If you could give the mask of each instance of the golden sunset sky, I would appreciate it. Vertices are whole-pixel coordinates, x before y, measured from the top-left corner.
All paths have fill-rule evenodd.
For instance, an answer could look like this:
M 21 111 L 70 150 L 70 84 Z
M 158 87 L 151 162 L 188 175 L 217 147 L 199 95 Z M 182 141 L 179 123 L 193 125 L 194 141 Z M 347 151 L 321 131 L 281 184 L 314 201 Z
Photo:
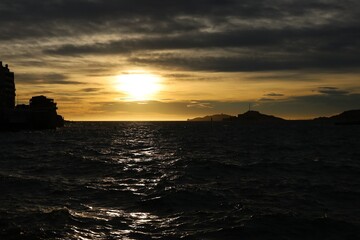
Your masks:
M 346 110 L 359 108 L 360 104 L 360 24 L 360 2 L 355 0 L 334 1 L 316 0 L 311 1 L 219 0 L 176 1 L 122 0 L 2 0 L 0 4 L 0 60 L 9 65 L 15 75 L 18 103 L 27 103 L 31 96 L 42 95 L 55 99 L 59 107 L 58 112 L 69 120 L 179 120 L 217 113 L 236 114 L 246 111 L 250 102 L 254 110 L 290 119 L 302 119 L 335 114 Z

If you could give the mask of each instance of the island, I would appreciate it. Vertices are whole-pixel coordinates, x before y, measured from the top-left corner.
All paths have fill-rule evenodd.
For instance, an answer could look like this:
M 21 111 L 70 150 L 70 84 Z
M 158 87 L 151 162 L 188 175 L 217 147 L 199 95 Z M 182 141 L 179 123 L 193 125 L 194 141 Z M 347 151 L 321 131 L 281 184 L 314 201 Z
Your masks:
M 188 121 L 200 122 L 209 121 L 217 121 L 215 122 L 226 120 L 224 119 L 229 119 L 233 117 L 233 116 L 225 114 L 216 114 L 214 115 L 202 117 L 198 117 L 193 119 L 188 119 Z
M 55 100 L 42 95 L 33 97 L 29 100 L 29 104 L 23 104 L 17 105 L 15 104 L 16 92 L 14 74 L 14 72 L 11 72 L 8 65 L 3 66 L 2 62 L 0 60 L 0 130 L 3 131 L 16 130 L 49 129 L 54 129 L 58 127 L 62 127 L 64 124 L 64 118 L 60 115 L 57 114 L 57 104 L 53 101 Z
M 332 123 L 338 125 L 360 125 L 360 109 L 358 110 L 351 110 L 345 111 L 337 115 L 336 115 L 329 117 L 322 117 L 316 118 L 313 120 L 319 122 Z
M 270 123 L 289 123 L 296 122 L 317 123 L 324 124 L 347 125 L 360 125 L 360 109 L 358 110 L 351 110 L 345 111 L 337 115 L 332 116 L 328 117 L 319 117 L 314 119 L 306 120 L 288 120 L 278 117 L 271 115 L 267 115 L 254 110 L 250 110 L 242 114 L 238 114 L 238 116 L 234 116 L 230 115 L 222 114 L 211 115 L 203 117 L 199 117 L 191 119 L 187 120 L 191 122 L 196 122 L 203 121 L 201 122 L 211 121 L 215 121 L 236 122 L 246 124 L 265 123 L 263 124 Z
M 259 123 L 272 122 L 272 123 L 279 122 L 283 122 L 287 120 L 281 118 L 270 115 L 263 114 L 257 111 L 250 110 L 242 114 L 238 114 L 238 116 L 234 116 L 225 114 L 219 114 L 202 117 L 198 117 L 193 119 L 188 119 L 188 121 L 218 121 L 225 121 L 229 122 L 230 121 L 234 122 L 251 123 L 255 123 L 255 122 Z

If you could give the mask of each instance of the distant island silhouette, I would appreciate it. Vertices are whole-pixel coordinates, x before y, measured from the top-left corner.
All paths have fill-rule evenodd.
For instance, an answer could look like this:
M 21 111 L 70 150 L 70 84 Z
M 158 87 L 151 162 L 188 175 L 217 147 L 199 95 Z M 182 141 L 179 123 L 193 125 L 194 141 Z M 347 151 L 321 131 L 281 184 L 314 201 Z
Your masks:
M 360 109 L 358 110 L 351 110 L 345 111 L 337 115 L 329 117 L 320 117 L 308 120 L 288 120 L 278 117 L 270 115 L 263 114 L 257 111 L 250 110 L 242 114 L 238 114 L 238 116 L 233 116 L 225 114 L 219 114 L 211 115 L 203 117 L 199 117 L 191 119 L 188 119 L 188 121 L 193 122 L 203 122 L 214 121 L 218 122 L 223 121 L 227 121 L 243 123 L 278 123 L 293 122 L 297 122 L 302 121 L 307 122 L 328 123 L 341 125 L 360 124 Z
M 216 114 L 214 115 L 202 117 L 197 117 L 193 119 L 188 119 L 188 121 L 202 122 L 203 121 L 223 121 L 223 120 L 232 118 L 233 116 L 225 114 Z
M 14 72 L 11 72 L 7 64 L 4 67 L 0 60 L 0 130 L 5 131 L 10 130 L 45 129 L 53 129 L 64 125 L 64 120 L 62 116 L 57 114 L 57 105 L 54 100 L 42 95 L 33 97 L 29 100 L 29 104 L 23 104 L 17 105 L 15 104 L 16 90 L 15 85 Z
M 312 121 L 316 121 L 329 122 L 341 125 L 347 125 L 354 124 L 359 125 L 360 123 L 360 109 L 358 110 L 351 110 L 345 111 L 337 115 L 336 115 L 329 117 L 322 117 L 316 118 Z

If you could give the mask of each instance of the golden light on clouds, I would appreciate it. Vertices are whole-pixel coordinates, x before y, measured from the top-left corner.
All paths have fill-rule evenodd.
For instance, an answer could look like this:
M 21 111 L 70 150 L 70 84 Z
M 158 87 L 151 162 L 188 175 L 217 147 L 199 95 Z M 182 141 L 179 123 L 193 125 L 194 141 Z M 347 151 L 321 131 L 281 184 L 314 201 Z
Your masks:
M 69 120 L 179 120 L 220 113 L 235 115 L 247 110 L 250 102 L 256 111 L 291 119 L 334 115 L 346 110 L 359 108 L 360 97 L 359 74 L 360 65 L 358 37 L 359 1 L 331 1 L 317 0 L 302 4 L 284 0 L 275 1 L 270 10 L 267 1 L 250 1 L 245 5 L 238 1 L 178 1 L 170 3 L 161 1 L 95 1 L 85 0 L 59 1 L 55 0 L 43 1 L 11 0 L 11 4 L 0 5 L 1 29 L 0 33 L 1 59 L 15 74 L 17 103 L 26 105 L 32 96 L 43 95 L 55 99 L 59 113 Z
M 156 98 L 156 94 L 162 89 L 161 80 L 159 76 L 153 74 L 147 73 L 131 73 L 129 74 L 124 74 L 117 76 L 116 87 L 117 90 L 122 92 L 127 95 L 126 100 L 135 101 L 153 100 Z

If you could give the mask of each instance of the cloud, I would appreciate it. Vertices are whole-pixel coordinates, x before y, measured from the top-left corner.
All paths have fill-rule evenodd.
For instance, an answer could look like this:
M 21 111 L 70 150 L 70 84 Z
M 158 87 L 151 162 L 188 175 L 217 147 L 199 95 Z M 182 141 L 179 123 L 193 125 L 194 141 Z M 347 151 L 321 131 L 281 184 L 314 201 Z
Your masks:
M 102 90 L 104 88 L 84 88 L 80 90 L 80 92 L 91 93 L 98 92 Z
M 318 90 L 318 92 L 323 94 L 330 95 L 345 95 L 350 93 L 350 92 L 343 90 L 341 90 L 335 87 L 320 87 Z
M 121 114 L 117 116 L 130 114 L 141 113 L 144 115 L 149 114 L 177 115 L 186 116 L 183 118 L 202 116 L 211 114 L 224 113 L 234 115 L 248 111 L 249 101 L 218 101 L 205 100 L 201 101 L 149 101 L 144 104 L 136 102 L 92 102 L 92 111 L 100 111 L 104 114 Z M 262 99 L 252 105 L 252 109 L 261 112 L 287 118 L 311 118 L 321 116 L 329 116 L 351 109 L 359 109 L 360 94 L 336 95 L 315 94 L 313 95 L 290 97 L 282 100 L 266 99 Z M 201 104 L 205 104 L 203 107 Z
M 333 77 L 327 81 L 328 73 L 341 72 L 345 86 L 354 84 L 354 76 L 360 72 L 360 41 L 358 35 L 360 31 L 360 2 L 355 0 L 307 0 L 299 1 L 277 0 L 198 0 L 194 1 L 172 0 L 46 0 L 1 0 L 0 5 L 0 28 L 1 60 L 14 66 L 17 83 L 42 85 L 51 84 L 58 84 L 77 87 L 68 91 L 63 101 L 69 101 L 80 95 L 90 95 L 99 101 L 107 99 L 103 96 L 106 89 L 102 90 L 98 87 L 107 87 L 113 76 L 132 68 L 153 70 L 171 80 L 166 82 L 176 81 L 184 86 L 186 81 L 213 82 L 237 80 L 243 82 L 248 80 L 259 85 L 259 91 L 254 95 L 259 96 L 266 91 L 260 85 L 261 81 L 275 82 L 280 80 L 284 82 L 283 93 L 267 93 L 261 98 L 258 107 L 264 110 L 276 110 L 282 114 L 286 110 L 304 112 L 314 106 L 331 111 L 340 110 L 339 104 L 345 102 L 353 108 L 357 100 L 356 93 L 337 88 Z M 94 107 L 99 111 L 135 111 L 172 112 L 190 114 L 233 112 L 244 104 L 246 109 L 248 104 L 240 102 L 223 102 L 200 99 L 196 104 L 189 101 L 179 102 L 151 102 L 145 105 L 110 103 L 96 103 Z M 316 86 L 331 86 L 315 89 L 312 96 L 288 98 L 287 86 L 292 81 L 306 81 Z M 170 99 L 177 99 L 182 94 L 193 100 L 200 88 L 174 94 Z M 218 94 L 215 88 L 213 95 Z M 98 81 L 104 81 L 101 86 Z M 89 98 L 84 97 L 87 103 Z
M 128 61 L 135 63 L 152 64 L 162 66 L 178 67 L 189 70 L 230 71 L 253 71 L 276 70 L 317 69 L 355 68 L 360 65 L 359 49 L 360 41 L 351 41 L 347 39 L 356 39 L 356 33 L 360 30 L 358 26 L 336 27 L 328 25 L 320 28 L 270 29 L 261 28 L 257 29 L 231 30 L 213 33 L 199 31 L 174 35 L 165 35 L 100 42 L 82 45 L 74 44 L 67 44 L 43 50 L 45 54 L 68 56 L 95 55 L 114 55 L 135 53 Z M 196 57 L 176 53 L 172 54 L 153 54 L 148 58 L 143 56 L 142 52 L 155 51 L 170 51 L 191 50 L 195 51 L 199 49 L 209 52 Z M 209 57 L 209 53 L 219 50 L 233 49 L 231 56 L 227 51 L 217 57 Z
M 274 101 L 277 99 L 269 98 L 260 98 L 259 101 L 262 102 L 270 101 Z
M 264 94 L 264 96 L 273 97 L 279 97 L 284 96 L 284 94 L 276 93 L 267 93 L 269 94 Z
M 188 108 L 213 108 L 213 105 L 212 107 L 211 103 L 206 102 L 192 101 L 190 101 L 192 102 L 187 105 Z
M 16 74 L 16 81 L 17 83 L 26 84 L 56 84 L 63 85 L 84 84 L 84 83 L 77 81 L 68 80 L 68 78 L 66 75 L 55 73 L 32 74 L 30 74 L 30 73 L 28 74 Z
M 339 88 L 335 87 L 319 87 L 319 89 L 330 90 L 336 90 Z
M 101 42 L 83 45 L 71 44 L 64 45 L 54 49 L 45 50 L 45 53 L 63 55 L 96 54 L 114 54 L 134 52 L 148 50 L 163 50 L 186 49 L 221 48 L 259 46 L 266 46 L 276 44 L 281 44 L 286 33 L 276 30 L 268 30 L 264 29 L 258 30 L 250 30 L 222 32 L 215 33 L 193 32 L 172 36 L 168 36 L 164 35 L 153 37 L 117 40 L 118 41 Z M 264 36 L 269 36 L 265 38 Z
M 337 68 L 342 68 L 357 72 L 360 64 L 360 58 L 354 55 L 352 56 L 341 53 L 337 54 L 334 53 L 330 58 L 320 54 L 312 53 L 283 54 L 282 57 L 277 57 L 268 52 L 268 53 L 256 55 L 256 53 L 247 53 L 239 54 L 239 56 L 220 56 L 216 57 L 212 56 L 181 56 L 181 54 L 165 54 L 153 55 L 149 57 L 134 57 L 129 59 L 130 62 L 134 64 L 160 66 L 172 69 L 195 71 L 228 72 L 245 72 L 268 71 L 297 70 L 312 70 L 316 69 L 325 71 L 329 70 L 331 71 Z
M 51 94 L 55 93 L 53 91 L 43 90 L 45 91 L 41 91 L 31 92 L 31 94 L 38 95 L 42 95 Z
M 282 116 L 288 116 L 291 118 L 308 118 L 322 116 L 330 116 L 342 112 L 346 110 L 355 109 L 359 109 L 360 107 L 358 103 L 360 102 L 360 94 L 354 93 L 348 94 L 318 94 L 301 96 L 293 97 L 276 101 L 260 102 L 257 108 L 259 111 L 268 112 L 266 113 Z
M 360 31 L 358 23 L 360 18 L 356 10 L 360 5 L 356 0 L 350 0 L 340 3 L 334 0 L 324 1 L 317 0 L 300 2 L 279 0 L 270 2 L 263 0 L 241 0 L 212 1 L 200 0 L 191 2 L 158 0 L 154 1 L 140 0 L 127 1 L 69 0 L 62 1 L 54 0 L 45 1 L 33 0 L 5 0 L 0 7 L 0 41 L 32 39 L 36 42 L 40 38 L 53 43 L 44 45 L 38 44 L 43 55 L 68 56 L 101 55 L 131 55 L 130 62 L 135 63 L 153 64 L 161 66 L 170 61 L 166 66 L 177 67 L 191 70 L 228 71 L 253 71 L 319 68 L 323 69 L 346 68 L 355 68 L 359 66 L 359 41 L 356 33 Z M 161 55 L 154 59 L 147 59 L 142 55 L 146 52 L 192 50 L 201 49 L 208 52 L 198 58 L 178 57 L 178 52 L 172 57 Z M 227 50 L 239 53 L 229 57 L 227 52 L 216 58 L 210 53 L 217 49 Z

